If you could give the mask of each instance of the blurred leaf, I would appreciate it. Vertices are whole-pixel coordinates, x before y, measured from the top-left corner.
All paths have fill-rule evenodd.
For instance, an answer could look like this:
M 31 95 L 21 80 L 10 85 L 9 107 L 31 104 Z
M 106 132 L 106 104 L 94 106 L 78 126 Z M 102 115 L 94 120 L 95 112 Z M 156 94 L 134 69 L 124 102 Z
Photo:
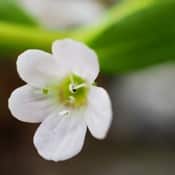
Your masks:
M 18 54 L 23 51 L 27 49 L 42 49 L 48 51 L 50 51 L 51 45 L 54 40 L 58 39 L 62 39 L 69 36 L 67 33 L 50 31 L 44 30 L 40 28 L 35 28 L 30 26 L 12 25 L 14 24 L 0 22 L 0 54 L 1 58 L 11 57 L 12 56 Z
M 128 0 L 122 2 L 114 7 L 111 11 L 107 13 L 103 20 L 94 26 L 87 28 L 71 32 L 51 32 L 38 29 L 4 23 L 0 23 L 0 54 L 6 54 L 20 52 L 28 48 L 37 48 L 49 50 L 53 40 L 68 37 L 83 41 L 96 50 L 99 56 L 102 71 L 106 73 L 123 73 L 143 68 L 150 65 L 159 64 L 168 61 L 175 60 L 175 25 L 174 21 L 175 17 L 175 0 Z
M 21 8 L 23 7 L 20 7 L 17 0 L 0 0 L 0 21 L 3 21 L 21 24 L 33 25 L 37 25 L 37 22 L 28 14 Z
M 93 33 L 89 43 L 91 47 L 95 49 L 98 53 L 100 57 L 101 62 L 101 66 L 104 71 L 108 73 L 114 73 L 127 72 L 132 70 L 144 68 L 146 66 L 162 63 L 166 61 L 175 60 L 175 0 L 133 0 L 131 1 L 126 1 L 120 5 L 111 10 L 109 14 L 101 25 L 102 26 L 97 26 L 97 33 L 94 34 Z

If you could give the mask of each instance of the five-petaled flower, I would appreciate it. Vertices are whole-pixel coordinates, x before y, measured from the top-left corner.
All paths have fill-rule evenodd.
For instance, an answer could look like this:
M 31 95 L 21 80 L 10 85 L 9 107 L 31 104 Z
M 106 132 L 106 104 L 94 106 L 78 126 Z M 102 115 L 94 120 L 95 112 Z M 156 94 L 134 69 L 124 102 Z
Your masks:
M 106 135 L 111 123 L 112 116 L 112 112 L 110 99 L 107 93 L 103 88 L 95 86 L 94 82 L 99 72 L 99 66 L 97 57 L 95 52 L 80 42 L 69 39 L 62 40 L 54 41 L 52 48 L 52 55 L 46 52 L 38 50 L 27 50 L 18 57 L 17 64 L 17 70 L 20 76 L 28 84 L 14 90 L 9 99 L 9 108 L 13 116 L 22 121 L 34 123 L 37 122 L 41 122 L 41 123 L 34 136 L 34 144 L 39 154 L 44 158 L 48 160 L 61 161 L 71 158 L 80 152 L 84 142 L 87 129 L 88 128 L 93 136 L 99 139 L 103 139 Z

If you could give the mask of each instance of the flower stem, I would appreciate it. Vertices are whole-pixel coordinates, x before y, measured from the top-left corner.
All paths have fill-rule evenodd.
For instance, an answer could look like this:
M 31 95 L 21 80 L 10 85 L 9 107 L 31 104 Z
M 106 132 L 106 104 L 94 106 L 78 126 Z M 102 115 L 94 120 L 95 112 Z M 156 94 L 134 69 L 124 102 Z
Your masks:
M 62 39 L 68 37 L 70 37 L 70 34 L 68 32 L 64 32 L 50 31 L 44 30 L 40 28 L 31 27 L 11 24 L 0 22 L 0 49 L 1 47 L 0 52 L 1 55 L 11 53 L 8 51 L 12 51 L 12 54 L 20 52 L 26 49 L 32 48 L 39 49 L 43 49 L 47 51 L 49 51 L 50 46 L 52 42 L 56 39 Z

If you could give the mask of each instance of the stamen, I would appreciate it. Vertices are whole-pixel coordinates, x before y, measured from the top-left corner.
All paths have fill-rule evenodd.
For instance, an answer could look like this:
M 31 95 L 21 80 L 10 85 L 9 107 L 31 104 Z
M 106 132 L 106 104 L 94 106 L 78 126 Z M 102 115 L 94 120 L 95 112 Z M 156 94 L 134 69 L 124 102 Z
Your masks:
M 58 100 L 66 107 L 68 107 L 68 111 L 71 108 L 78 108 L 87 104 L 87 96 L 89 89 L 89 84 L 83 79 L 77 75 L 73 74 L 69 75 L 63 79 L 59 86 L 58 87 Z M 66 114 L 63 111 L 64 115 Z M 62 112 L 61 114 L 63 115 Z
M 62 116 L 67 116 L 71 113 L 67 110 L 64 110 L 58 113 Z
M 70 80 L 73 85 L 74 83 L 74 82 L 72 74 L 70 76 Z
M 75 89 L 79 89 L 87 86 L 85 83 L 81 83 L 83 84 L 80 84 L 74 87 Z
M 70 84 L 69 87 L 70 92 L 74 93 L 79 89 L 87 86 L 86 83 L 83 83 L 78 85 Z
M 69 101 L 70 103 L 74 103 L 75 102 L 75 98 L 73 96 L 69 96 Z
M 69 87 L 69 91 L 73 93 L 77 92 L 76 91 L 74 84 L 70 84 Z

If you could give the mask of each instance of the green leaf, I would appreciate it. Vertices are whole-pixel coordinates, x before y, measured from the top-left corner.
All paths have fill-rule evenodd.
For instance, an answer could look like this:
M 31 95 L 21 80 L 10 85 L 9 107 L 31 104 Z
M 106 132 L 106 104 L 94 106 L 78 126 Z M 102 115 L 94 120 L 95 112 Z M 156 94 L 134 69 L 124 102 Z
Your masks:
M 14 55 L 18 54 L 23 51 L 27 49 L 42 49 L 48 51 L 50 51 L 51 45 L 54 40 L 58 39 L 62 39 L 66 37 L 71 37 L 69 34 L 61 32 L 56 32 L 44 30 L 40 28 L 34 28 L 30 26 L 13 25 L 11 24 L 0 22 L 0 54 L 1 58 L 11 57 Z
M 18 1 L 16 0 L 0 0 L 0 21 L 16 23 L 26 25 L 30 25 L 34 26 L 37 25 L 37 22 L 26 12 L 21 8 Z
M 97 33 L 92 35 L 92 37 L 89 42 L 89 45 L 97 51 L 100 57 L 101 65 L 103 71 L 109 73 L 121 73 L 135 70 L 143 68 L 150 65 L 159 64 L 168 61 L 175 60 L 175 0 L 141 0 L 136 0 L 134 1 L 127 1 L 120 5 L 115 7 L 109 14 L 101 25 L 99 30 L 97 26 Z
M 50 49 L 52 41 L 56 39 L 61 39 L 66 37 L 70 37 L 74 39 L 80 40 L 86 43 L 98 52 L 101 68 L 104 73 L 110 73 L 114 74 L 119 73 L 124 73 L 130 71 L 134 71 L 148 66 L 165 62 L 175 60 L 175 21 L 174 23 L 175 15 L 175 0 L 127 0 L 129 1 L 124 1 L 117 5 L 106 14 L 102 20 L 94 26 L 91 27 L 70 32 L 53 32 L 40 29 L 16 25 L 9 24 L 1 22 L 0 25 L 0 55 L 7 55 L 20 52 L 28 48 L 38 48 L 46 50 Z

